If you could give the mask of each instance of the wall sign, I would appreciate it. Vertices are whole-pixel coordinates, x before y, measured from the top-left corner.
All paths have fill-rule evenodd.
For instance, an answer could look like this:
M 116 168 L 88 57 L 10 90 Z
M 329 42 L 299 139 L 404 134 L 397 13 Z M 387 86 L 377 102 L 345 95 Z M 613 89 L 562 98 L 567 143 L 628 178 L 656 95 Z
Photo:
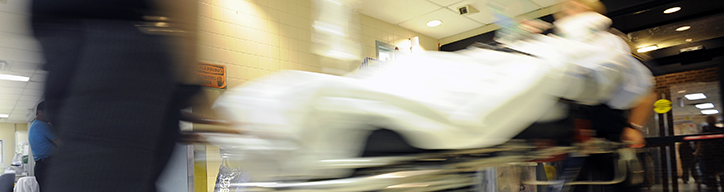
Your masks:
M 654 111 L 661 114 L 669 112 L 672 108 L 671 103 L 671 101 L 664 99 L 658 99 L 654 104 Z
M 224 65 L 219 65 L 203 63 L 197 64 L 197 74 L 201 77 L 202 81 L 201 85 L 214 88 L 226 88 L 226 71 Z

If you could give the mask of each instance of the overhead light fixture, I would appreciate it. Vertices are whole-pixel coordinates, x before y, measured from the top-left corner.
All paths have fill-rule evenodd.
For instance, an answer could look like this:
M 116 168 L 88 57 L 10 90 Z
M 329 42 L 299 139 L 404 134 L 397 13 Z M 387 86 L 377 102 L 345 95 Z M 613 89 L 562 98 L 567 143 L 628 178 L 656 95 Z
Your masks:
M 693 39 L 687 39 L 684 41 L 689 42 L 693 41 L 691 40 Z
M 676 31 L 685 31 L 690 29 L 692 27 L 688 26 L 682 26 L 678 28 L 677 27 Z
M 695 107 L 699 109 L 705 109 L 714 108 L 714 104 L 712 103 L 704 103 L 700 104 L 696 104 Z
M 684 96 L 689 100 L 698 100 L 708 98 L 702 93 L 694 93 L 692 94 L 688 94 Z
M 0 118 L 7 118 L 10 116 L 7 114 L 0 114 Z
M 687 91 L 685 90 L 681 90 L 676 93 L 685 93 Z
M 429 21 L 426 25 L 429 27 L 434 27 L 438 26 L 442 24 L 442 21 L 440 20 L 431 20 L 433 21 Z
M 14 75 L 0 74 L 0 80 L 18 81 L 26 82 L 29 81 L 30 77 Z
M 679 11 L 680 10 L 682 9 L 679 7 L 672 7 L 667 9 L 662 13 L 669 14 L 674 13 Z
M 709 109 L 711 110 L 701 110 L 701 113 L 706 115 L 717 114 L 719 113 L 719 111 L 714 109 Z
M 651 46 L 642 47 L 638 49 L 637 50 L 638 53 L 642 53 L 651 51 L 659 49 L 657 45 L 653 45 Z

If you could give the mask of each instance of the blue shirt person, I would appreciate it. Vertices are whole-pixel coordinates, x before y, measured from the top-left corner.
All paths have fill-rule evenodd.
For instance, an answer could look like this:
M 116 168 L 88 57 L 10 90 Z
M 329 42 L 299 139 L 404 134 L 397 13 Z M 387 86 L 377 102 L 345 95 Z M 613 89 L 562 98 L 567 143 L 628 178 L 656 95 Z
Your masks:
M 35 164 L 34 172 L 36 180 L 39 184 L 39 188 L 43 188 L 46 178 L 49 162 L 48 161 L 51 157 L 60 143 L 59 139 L 53 131 L 53 127 L 49 122 L 44 112 L 46 107 L 44 100 L 37 105 L 36 112 L 36 118 L 29 127 L 28 139 L 36 163 Z
M 48 158 L 51 156 L 56 149 L 55 141 L 57 140 L 57 136 L 53 133 L 51 125 L 44 121 L 37 119 L 32 122 L 32 123 L 29 129 L 29 141 L 33 155 L 34 160 L 37 161 Z

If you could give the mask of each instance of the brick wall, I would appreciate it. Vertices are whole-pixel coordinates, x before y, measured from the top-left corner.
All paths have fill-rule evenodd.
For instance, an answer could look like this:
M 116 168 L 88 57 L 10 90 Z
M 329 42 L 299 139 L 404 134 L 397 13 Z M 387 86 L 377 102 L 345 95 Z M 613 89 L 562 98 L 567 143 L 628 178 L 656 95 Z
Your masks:
M 656 82 L 655 89 L 656 93 L 670 93 L 670 89 L 671 85 L 678 84 L 686 83 L 703 82 L 710 82 L 719 80 L 716 67 L 703 69 L 688 71 L 657 76 L 655 78 Z

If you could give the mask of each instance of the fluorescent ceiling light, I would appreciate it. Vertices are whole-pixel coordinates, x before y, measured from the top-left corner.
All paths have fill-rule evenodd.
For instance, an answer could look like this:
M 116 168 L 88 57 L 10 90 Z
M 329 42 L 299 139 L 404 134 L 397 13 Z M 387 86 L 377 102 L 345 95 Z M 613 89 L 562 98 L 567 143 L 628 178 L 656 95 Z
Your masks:
M 699 109 L 703 109 L 714 108 L 714 104 L 712 103 L 704 103 L 700 104 L 696 104 L 695 107 Z
M 720 113 L 718 112 L 720 111 L 713 109 L 709 110 L 701 110 L 701 113 L 707 115 L 716 114 Z
M 658 49 L 658 46 L 656 45 L 651 45 L 653 46 L 648 46 L 639 48 L 637 51 L 637 52 L 642 53 L 652 51 Z
M 684 41 L 689 42 L 693 41 L 691 40 L 693 39 L 687 39 Z
M 692 94 L 688 94 L 684 96 L 689 100 L 696 100 L 708 98 L 702 93 L 694 93 Z
M 10 116 L 7 114 L 0 114 L 0 118 L 7 118 Z
M 669 14 L 674 13 L 682 9 L 679 7 L 672 7 L 667 9 L 662 13 Z
M 20 81 L 26 82 L 29 81 L 30 77 L 29 77 L 14 75 L 0 74 L 0 80 Z
M 426 25 L 429 27 L 434 27 L 438 26 L 442 24 L 442 21 L 440 20 L 431 20 L 433 21 L 429 21 Z
M 688 26 L 682 26 L 678 28 L 677 27 L 676 31 L 685 31 L 690 29 L 692 27 Z

